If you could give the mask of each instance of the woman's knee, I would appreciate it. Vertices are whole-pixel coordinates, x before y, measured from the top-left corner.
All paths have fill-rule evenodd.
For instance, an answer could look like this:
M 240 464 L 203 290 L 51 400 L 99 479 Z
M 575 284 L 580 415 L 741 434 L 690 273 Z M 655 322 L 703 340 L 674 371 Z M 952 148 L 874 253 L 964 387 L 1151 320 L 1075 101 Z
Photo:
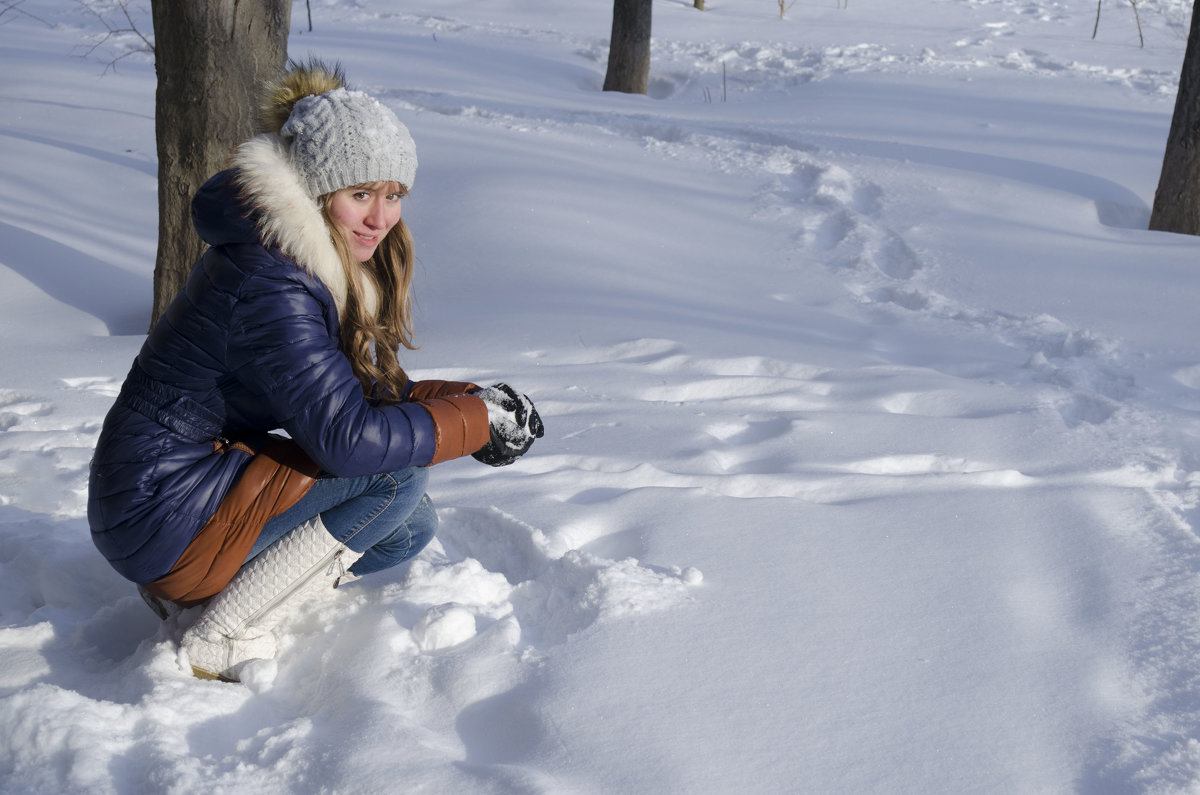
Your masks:
M 410 529 L 414 554 L 422 549 L 431 541 L 435 534 L 438 526 L 438 519 L 436 511 L 428 494 L 424 494 L 411 515 L 407 523 Z
M 434 537 L 438 523 L 437 514 L 428 495 L 422 495 L 416 506 L 406 519 L 390 533 L 366 549 L 360 559 L 352 566 L 351 571 L 359 576 L 392 567 L 409 560 L 420 552 Z

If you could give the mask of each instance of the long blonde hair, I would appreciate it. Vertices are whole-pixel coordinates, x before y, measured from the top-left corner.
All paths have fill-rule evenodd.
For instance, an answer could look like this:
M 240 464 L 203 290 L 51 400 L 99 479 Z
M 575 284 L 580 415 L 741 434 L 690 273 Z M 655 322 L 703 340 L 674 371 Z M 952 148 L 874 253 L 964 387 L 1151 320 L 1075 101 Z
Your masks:
M 413 272 L 413 240 L 402 217 L 382 240 L 369 260 L 361 263 L 354 258 L 347 243 L 332 220 L 330 208 L 334 193 L 320 197 L 321 212 L 343 267 L 348 288 L 346 301 L 340 319 L 340 344 L 366 394 L 387 403 L 399 402 L 408 380 L 398 358 L 399 348 L 416 349 L 413 339 L 411 287 Z M 369 310 L 369 297 L 364 295 L 364 280 L 377 297 L 377 305 L 373 317 Z
M 332 219 L 330 206 L 334 193 L 319 196 L 318 203 L 331 239 L 341 262 L 347 286 L 347 297 L 340 314 L 340 344 L 366 394 L 385 402 L 399 402 L 408 379 L 398 360 L 398 348 L 414 349 L 410 291 L 412 282 L 413 250 L 412 238 L 403 220 L 398 221 L 381 242 L 368 262 L 357 262 Z M 267 87 L 259 114 L 262 131 L 278 135 L 297 102 L 306 96 L 319 95 L 345 86 L 345 77 L 339 64 L 328 65 L 314 58 L 305 63 L 290 62 L 287 71 Z M 371 290 L 379 300 L 372 302 L 364 290 Z

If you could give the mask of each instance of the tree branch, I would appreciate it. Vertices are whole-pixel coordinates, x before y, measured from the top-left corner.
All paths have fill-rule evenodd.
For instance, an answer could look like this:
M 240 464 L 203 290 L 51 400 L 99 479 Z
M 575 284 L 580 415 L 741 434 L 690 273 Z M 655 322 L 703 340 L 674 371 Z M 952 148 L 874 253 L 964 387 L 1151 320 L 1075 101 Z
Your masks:
M 154 54 L 155 50 L 154 43 L 141 32 L 132 18 L 129 8 L 129 0 L 119 0 L 116 4 L 125 20 L 127 27 L 118 27 L 111 22 L 87 0 L 76 0 L 77 4 L 94 16 L 105 28 L 107 32 L 91 45 L 81 57 L 85 58 L 89 57 L 98 49 L 115 37 L 127 34 L 132 34 L 142 41 L 142 46 L 133 48 L 105 62 L 104 75 L 111 69 L 115 72 L 117 62 L 135 53 L 144 52 Z
M 19 7 L 24 4 L 25 0 L 0 0 L 0 18 L 10 11 L 26 16 L 49 27 L 54 27 L 51 23 Z

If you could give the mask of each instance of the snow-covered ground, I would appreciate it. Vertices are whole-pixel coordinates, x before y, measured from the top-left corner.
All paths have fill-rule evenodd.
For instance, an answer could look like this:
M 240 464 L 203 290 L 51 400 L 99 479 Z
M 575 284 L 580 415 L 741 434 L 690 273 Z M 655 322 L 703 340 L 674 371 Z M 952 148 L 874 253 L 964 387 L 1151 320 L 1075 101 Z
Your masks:
M 530 0 L 312 0 L 313 32 L 301 2 L 294 9 L 290 53 L 342 61 L 354 83 L 385 100 L 413 130 L 422 166 L 405 212 L 418 242 L 419 350 L 405 360 L 414 376 L 510 381 L 536 400 L 548 433 L 518 465 L 496 471 L 466 459 L 437 467 L 431 487 L 443 521 L 438 540 L 409 568 L 364 579 L 291 616 L 279 660 L 254 665 L 244 686 L 194 680 L 176 657 L 177 622 L 161 625 L 91 546 L 85 519 L 86 468 L 99 425 L 142 339 L 148 318 L 156 231 L 153 62 L 129 50 L 135 38 L 119 33 L 82 59 L 104 26 L 71 0 L 0 4 L 0 455 L 0 792 L 944 793 L 1189 792 L 1200 786 L 1200 239 L 1145 232 L 1173 104 L 1191 3 L 1142 0 L 1143 48 L 1130 4 L 1106 0 L 1095 40 L 1093 0 L 797 0 L 783 21 L 770 0 L 655 0 L 650 96 L 601 93 L 612 4 Z M 133 2 L 134 21 L 149 30 L 149 12 Z M 118 27 L 115 2 L 93 3 Z

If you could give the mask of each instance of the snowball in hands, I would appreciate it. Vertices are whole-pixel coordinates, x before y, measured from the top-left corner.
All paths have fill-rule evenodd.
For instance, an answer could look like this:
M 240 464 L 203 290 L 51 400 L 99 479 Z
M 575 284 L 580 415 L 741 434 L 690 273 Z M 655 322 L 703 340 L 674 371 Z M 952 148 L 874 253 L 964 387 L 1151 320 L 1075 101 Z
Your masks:
M 525 453 L 536 439 L 544 436 L 544 426 L 538 413 L 527 396 L 518 393 L 509 385 L 501 383 L 474 392 L 486 403 L 488 409 L 491 438 L 488 444 L 472 455 L 475 459 L 492 466 L 502 466 L 510 464 Z

